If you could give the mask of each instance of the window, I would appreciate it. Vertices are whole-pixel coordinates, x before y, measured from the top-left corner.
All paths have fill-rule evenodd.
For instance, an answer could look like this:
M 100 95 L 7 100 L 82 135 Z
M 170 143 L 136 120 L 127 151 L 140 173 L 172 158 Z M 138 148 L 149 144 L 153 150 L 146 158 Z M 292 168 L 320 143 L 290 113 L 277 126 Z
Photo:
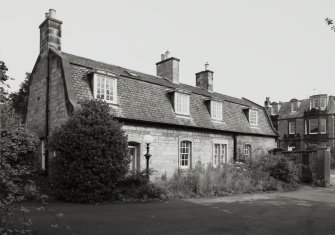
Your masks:
M 291 103 L 291 112 L 297 112 L 298 108 L 298 102 L 296 101 L 292 102 Z
M 318 125 L 318 119 L 309 119 L 309 134 L 317 134 L 319 130 Z
M 296 125 L 295 121 L 289 121 L 289 134 L 295 134 L 295 129 Z
M 244 157 L 245 160 L 251 157 L 251 145 L 249 144 L 245 144 L 244 147 L 244 155 L 243 153 Z
M 45 143 L 45 139 L 41 139 L 41 167 L 44 171 L 46 168 L 46 158 Z
M 137 154 L 136 147 L 134 146 L 128 146 L 130 159 L 130 165 L 129 170 L 131 171 L 135 171 L 137 168 Z
M 211 115 L 212 119 L 218 120 L 222 120 L 223 119 L 222 116 L 222 102 L 217 101 L 213 101 L 212 99 L 211 104 Z
M 214 144 L 213 164 L 214 167 L 217 166 L 228 163 L 227 162 L 227 144 Z
M 175 93 L 175 99 L 174 103 L 175 111 L 177 114 L 188 115 L 189 115 L 189 95 L 187 94 L 176 92 Z
M 117 100 L 117 79 L 114 77 L 97 74 L 94 74 L 93 86 L 94 90 L 94 98 L 103 100 L 109 103 L 113 103 L 116 104 Z
M 256 110 L 250 109 L 249 112 L 249 121 L 250 125 L 257 126 L 258 124 L 258 111 Z
M 327 98 L 320 98 L 320 109 L 322 110 L 326 109 L 327 103 Z
M 304 128 L 305 126 L 304 131 L 305 135 L 309 134 L 308 133 L 308 129 L 307 120 L 304 120 Z
M 319 109 L 323 110 L 326 109 L 327 105 L 327 98 L 325 97 L 315 97 L 317 98 L 312 98 L 311 101 L 311 108 Z
M 324 134 L 325 133 L 327 132 L 327 123 L 326 118 L 321 118 L 320 121 L 320 133 Z
M 179 168 L 183 169 L 187 169 L 190 168 L 191 154 L 191 142 L 189 141 L 181 141 L 180 143 L 179 160 Z

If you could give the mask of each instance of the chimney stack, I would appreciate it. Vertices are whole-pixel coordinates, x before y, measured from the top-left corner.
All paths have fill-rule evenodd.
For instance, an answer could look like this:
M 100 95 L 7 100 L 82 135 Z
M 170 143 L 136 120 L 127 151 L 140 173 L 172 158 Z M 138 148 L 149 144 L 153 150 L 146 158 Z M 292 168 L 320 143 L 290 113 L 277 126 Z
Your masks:
M 213 92 L 213 71 L 209 70 L 209 64 L 207 61 L 205 65 L 205 70 L 198 73 L 196 73 L 196 85 L 197 87 L 202 88 L 210 92 Z
M 48 51 L 49 48 L 52 47 L 58 50 L 61 50 L 61 27 L 62 21 L 57 20 L 56 17 L 56 11 L 53 9 L 49 9 L 49 12 L 45 13 L 45 19 L 41 25 L 39 26 L 40 30 L 40 55 L 46 55 Z
M 167 79 L 176 84 L 179 84 L 179 63 L 180 59 L 174 57 L 170 57 L 170 52 L 168 51 L 167 50 L 165 54 L 161 54 L 161 61 L 156 63 L 157 75 L 158 76 L 167 78 Z

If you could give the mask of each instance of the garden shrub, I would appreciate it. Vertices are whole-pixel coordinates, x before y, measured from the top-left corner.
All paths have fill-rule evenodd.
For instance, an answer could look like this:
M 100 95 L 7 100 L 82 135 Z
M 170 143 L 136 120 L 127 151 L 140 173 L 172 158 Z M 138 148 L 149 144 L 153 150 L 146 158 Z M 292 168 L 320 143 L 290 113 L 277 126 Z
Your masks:
M 142 170 L 144 171 L 136 171 L 126 176 L 122 183 L 121 184 L 121 197 L 123 197 L 119 199 L 134 199 L 132 200 L 141 199 L 147 199 L 160 198 L 163 193 L 165 196 L 165 191 L 160 187 L 148 181 L 146 174 L 146 170 Z M 153 171 L 152 170 L 148 172 L 151 175 Z
M 94 203 L 112 199 L 118 195 L 119 191 L 119 185 L 128 171 L 130 159 L 128 155 L 128 149 L 127 138 L 121 128 L 121 124 L 116 121 L 110 113 L 110 107 L 105 102 L 101 101 L 90 100 L 82 103 L 82 108 L 71 116 L 68 121 L 59 128 L 54 131 L 50 143 L 51 149 L 56 152 L 56 156 L 52 159 L 49 179 L 53 189 L 54 196 L 59 199 L 67 201 L 78 202 L 87 202 Z

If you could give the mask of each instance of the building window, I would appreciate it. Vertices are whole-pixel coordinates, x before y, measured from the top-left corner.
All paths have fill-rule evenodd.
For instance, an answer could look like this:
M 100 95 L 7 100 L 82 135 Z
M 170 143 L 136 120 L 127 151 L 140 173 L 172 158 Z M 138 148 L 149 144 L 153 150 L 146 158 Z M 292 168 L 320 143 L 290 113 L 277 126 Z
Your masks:
M 129 169 L 131 172 L 135 172 L 133 171 L 137 170 L 137 154 L 136 147 L 134 146 L 128 146 L 130 159 L 130 165 Z
M 296 125 L 295 121 L 289 121 L 289 134 L 295 134 L 295 131 Z
M 244 155 L 243 153 L 244 157 L 244 161 L 245 160 L 251 157 L 251 145 L 249 144 L 245 144 L 244 147 Z
M 315 97 L 317 98 L 312 98 L 311 101 L 311 108 L 312 108 L 318 109 L 325 110 L 327 106 L 327 98 L 325 97 Z
M 250 125 L 257 126 L 258 126 L 258 111 L 256 110 L 250 109 L 249 112 L 249 121 Z
M 318 119 L 309 119 L 309 134 L 317 134 L 319 131 L 318 123 Z
M 213 101 L 212 99 L 211 104 L 211 115 L 212 119 L 216 120 L 220 120 L 224 119 L 222 117 L 222 102 L 217 101 Z
M 187 94 L 176 92 L 175 93 L 175 98 L 174 103 L 175 111 L 177 114 L 188 115 L 190 114 L 189 109 L 189 95 Z
M 324 134 L 327 133 L 327 123 L 326 118 L 321 118 L 320 121 L 320 133 Z
M 94 74 L 93 84 L 94 92 L 94 98 L 96 99 L 100 99 L 105 101 L 108 103 L 112 103 L 116 104 L 117 102 L 117 79 L 114 77 L 97 74 Z
M 298 108 L 298 102 L 296 101 L 292 102 L 291 103 L 291 112 L 297 112 Z
M 214 167 L 225 164 L 227 164 L 227 144 L 214 144 L 213 164 Z
M 182 141 L 180 142 L 179 159 L 179 168 L 182 169 L 186 169 L 190 168 L 191 158 L 191 142 L 189 141 Z
M 45 143 L 45 139 L 41 139 L 41 167 L 44 171 L 46 168 L 46 152 Z

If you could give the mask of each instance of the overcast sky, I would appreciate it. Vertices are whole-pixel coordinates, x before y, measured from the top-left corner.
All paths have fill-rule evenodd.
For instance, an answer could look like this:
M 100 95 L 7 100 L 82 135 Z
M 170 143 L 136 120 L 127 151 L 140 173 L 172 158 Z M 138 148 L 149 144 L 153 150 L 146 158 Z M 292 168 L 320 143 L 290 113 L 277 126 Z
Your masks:
M 317 93 L 335 94 L 335 33 L 323 22 L 326 17 L 335 18 L 335 0 L 329 0 L 216 0 L 189 1 L 175 0 L 105 1 L 99 0 L 89 1 L 41 0 L 37 1 L 0 0 L 1 13 L 0 18 L 1 33 L 0 42 L 0 60 L 4 60 L 9 70 L 8 74 L 16 80 L 10 83 L 12 90 L 17 90 L 20 83 L 25 78 L 25 72 L 31 72 L 39 52 L 39 26 L 49 8 L 57 10 L 57 19 L 63 21 L 62 30 L 62 51 L 151 74 L 156 74 L 155 63 L 160 60 L 160 54 L 169 49 L 170 55 L 180 59 L 180 82 L 195 86 L 195 73 L 203 70 L 207 60 L 214 73 L 214 91 L 240 98 L 245 97 L 263 105 L 266 96 L 270 96 L 272 101 L 288 101 L 292 98 L 303 99 Z

